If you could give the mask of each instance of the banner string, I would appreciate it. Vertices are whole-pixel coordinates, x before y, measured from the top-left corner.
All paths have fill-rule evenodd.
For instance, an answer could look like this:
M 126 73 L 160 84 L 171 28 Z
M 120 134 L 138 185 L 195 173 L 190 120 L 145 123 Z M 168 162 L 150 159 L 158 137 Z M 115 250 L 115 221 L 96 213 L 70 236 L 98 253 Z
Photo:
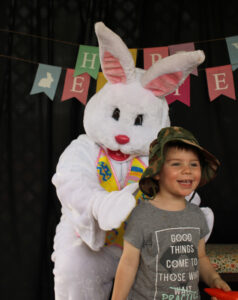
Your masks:
M 0 27 L 0 32 L 10 33 L 15 34 L 22 35 L 30 37 L 37 38 L 39 39 L 52 41 L 57 43 L 61 43 L 73 46 L 79 46 L 80 44 L 67 41 L 55 39 L 54 38 L 50 38 L 43 36 L 32 34 L 21 32 L 16 31 L 7 29 L 1 29 Z M 225 38 L 215 38 L 217 39 L 213 39 L 198 41 L 192 43 L 196 44 L 201 43 L 205 43 L 217 41 L 225 40 Z M 137 50 L 142 50 L 145 48 L 137 48 Z M 151 47 L 145 47 L 148 48 L 153 48 Z M 188 43 L 190 42 L 186 42 L 184 43 Z
M 38 35 L 21 32 L 15 31 L 14 30 L 2 29 L 0 27 L 0 32 L 22 35 L 29 37 L 45 40 L 47 40 L 58 43 L 66 44 L 72 46 L 80 46 L 80 44 L 67 41 L 50 38 Z M 7 55 L 3 54 L 0 54 L 0 58 L 1 57 L 9 59 L 16 60 L 32 64 L 40 64 L 40 62 L 33 61 L 25 59 Z M 212 39 L 200 41 L 193 42 L 194 44 L 201 43 L 205 43 L 218 41 L 225 40 L 225 38 L 215 38 L 217 39 Z M 203 71 L 207 68 L 199 68 L 198 71 Z M 135 48 L 138 50 L 142 50 L 146 48 L 144 48 Z M 230 65 L 237 65 L 238 63 L 238 62 L 237 63 L 233 63 Z M 67 69 L 67 68 L 62 67 L 62 69 L 68 70 Z M 154 48 L 152 47 L 145 47 L 148 48 Z
M 0 54 L 0 57 L 11 59 L 25 62 L 32 64 L 40 64 L 37 62 L 33 61 L 20 58 L 12 56 L 4 55 L 5 54 Z
M 5 54 L 0 54 L 0 59 L 1 57 L 5 58 L 24 62 L 31 64 L 35 64 L 37 65 L 42 63 L 34 61 L 33 61 L 25 59 L 12 56 L 4 55 Z M 69 68 L 61 67 L 63 70 L 67 70 Z
M 3 55 L 5 54 L 0 54 L 0 58 L 6 58 L 8 59 L 15 60 L 28 63 L 30 64 L 34 64 L 38 65 L 39 64 L 43 64 L 40 62 L 38 62 L 25 59 L 13 56 Z M 207 68 L 198 68 L 198 72 L 203 71 L 204 71 L 209 68 L 209 67 Z M 238 62 L 236 63 L 229 64 L 231 63 L 227 64 L 232 66 L 238 64 Z M 60 67 L 64 70 L 70 69 L 65 67 Z M 216 67 L 218 67 L 217 65 Z
M 15 34 L 22 35 L 29 37 L 31 37 L 39 39 L 52 41 L 57 43 L 61 43 L 73 46 L 79 46 L 79 44 L 67 41 L 59 40 L 55 39 L 42 36 L 31 34 L 26 33 L 22 32 L 15 31 L 6 29 L 1 29 L 0 27 L 0 31 L 2 32 Z

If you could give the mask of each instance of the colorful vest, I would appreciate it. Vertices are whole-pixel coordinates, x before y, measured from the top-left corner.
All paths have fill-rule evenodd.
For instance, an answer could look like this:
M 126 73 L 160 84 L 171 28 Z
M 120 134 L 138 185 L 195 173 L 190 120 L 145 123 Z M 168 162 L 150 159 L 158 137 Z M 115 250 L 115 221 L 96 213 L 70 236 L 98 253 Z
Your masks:
M 105 190 L 109 192 L 121 190 L 120 185 L 115 173 L 110 159 L 107 155 L 105 151 L 101 148 L 98 155 L 97 164 L 97 172 L 100 184 Z M 138 182 L 142 174 L 146 167 L 146 165 L 137 157 L 133 159 L 132 158 L 125 181 L 124 186 L 133 183 Z M 126 223 L 126 219 L 119 228 L 111 230 L 106 232 L 105 246 L 114 245 L 118 246 L 118 247 L 122 248 L 123 242 L 123 235 L 126 227 L 127 221 Z M 135 196 L 137 204 L 146 198 L 144 194 L 139 190 Z

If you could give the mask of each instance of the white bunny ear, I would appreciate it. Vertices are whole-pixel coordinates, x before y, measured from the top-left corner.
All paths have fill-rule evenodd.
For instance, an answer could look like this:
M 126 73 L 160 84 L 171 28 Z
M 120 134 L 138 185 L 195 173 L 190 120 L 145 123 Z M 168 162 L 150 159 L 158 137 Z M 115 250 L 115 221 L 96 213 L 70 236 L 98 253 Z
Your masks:
M 145 72 L 141 78 L 141 83 L 143 87 L 150 90 L 157 96 L 165 96 L 171 93 L 180 85 L 181 85 L 186 78 L 194 69 L 197 66 L 203 62 L 205 58 L 203 51 L 197 50 L 198 51 L 180 52 L 160 60 L 155 63 Z
M 120 37 L 108 28 L 101 22 L 95 23 L 95 30 L 98 40 L 99 46 L 99 50 L 101 66 L 103 73 L 107 80 L 111 83 L 127 83 L 135 79 L 135 66 L 134 61 L 131 54 L 129 50 Z

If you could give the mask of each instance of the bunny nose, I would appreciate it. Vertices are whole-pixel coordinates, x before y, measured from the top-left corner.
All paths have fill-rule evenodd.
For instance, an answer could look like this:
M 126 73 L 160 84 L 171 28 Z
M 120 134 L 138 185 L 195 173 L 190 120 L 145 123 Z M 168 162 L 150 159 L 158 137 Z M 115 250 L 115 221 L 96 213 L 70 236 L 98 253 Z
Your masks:
M 130 140 L 128 136 L 124 135 L 119 135 L 115 136 L 115 141 L 116 139 L 117 143 L 122 144 L 127 144 Z

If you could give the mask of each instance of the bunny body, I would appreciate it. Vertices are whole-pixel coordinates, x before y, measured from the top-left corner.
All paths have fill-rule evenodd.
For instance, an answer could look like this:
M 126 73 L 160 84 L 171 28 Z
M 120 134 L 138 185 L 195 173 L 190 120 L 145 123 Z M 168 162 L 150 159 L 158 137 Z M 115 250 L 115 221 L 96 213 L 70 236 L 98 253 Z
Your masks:
M 147 71 L 136 69 L 130 53 L 125 45 L 119 37 L 101 23 L 97 23 L 95 28 L 99 43 L 101 65 L 108 82 L 100 91 L 93 96 L 87 104 L 84 115 L 84 125 L 86 134 L 80 136 L 69 145 L 60 157 L 56 172 L 52 180 L 56 188 L 57 194 L 62 206 L 62 217 L 57 227 L 52 258 L 55 263 L 54 273 L 55 277 L 55 292 L 56 300 L 84 300 L 88 299 L 103 300 L 108 299 L 116 269 L 122 250 L 115 245 L 105 246 L 106 231 L 118 228 L 127 217 L 136 204 L 134 194 L 138 190 L 137 178 L 133 177 L 132 169 L 141 169 L 133 165 L 136 160 L 142 166 L 147 167 L 149 146 L 161 128 L 169 126 L 168 106 L 164 96 L 174 91 L 197 65 L 204 60 L 204 54 L 200 51 L 176 54 L 156 63 Z M 103 186 L 107 178 L 113 178 L 115 187 Z M 208 218 L 212 229 L 213 215 L 209 209 L 205 209 Z M 196 201 L 200 202 L 200 197 L 196 195 Z M 106 162 L 100 160 L 106 157 Z

